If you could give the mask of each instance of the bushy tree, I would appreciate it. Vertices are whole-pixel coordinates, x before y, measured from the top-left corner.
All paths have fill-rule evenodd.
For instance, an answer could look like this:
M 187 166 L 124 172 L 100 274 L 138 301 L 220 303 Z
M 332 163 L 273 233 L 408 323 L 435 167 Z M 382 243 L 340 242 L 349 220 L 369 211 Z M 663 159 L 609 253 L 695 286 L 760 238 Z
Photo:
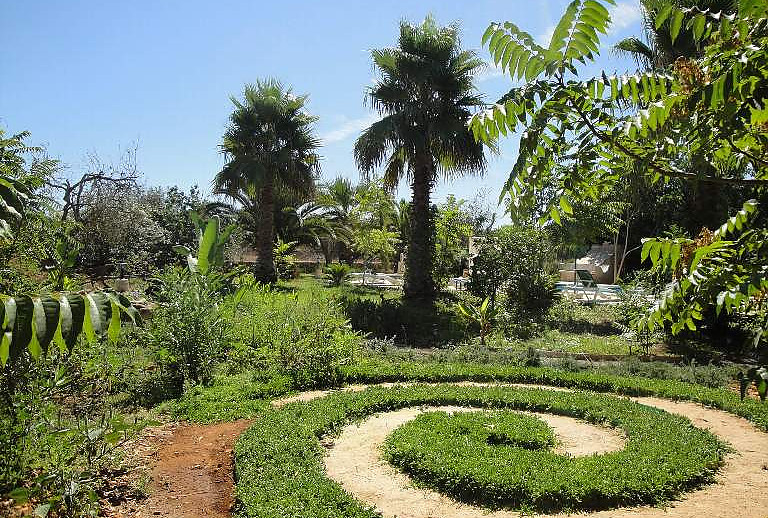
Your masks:
M 500 294 L 509 328 L 526 328 L 529 324 L 539 321 L 555 301 L 554 280 L 547 267 L 552 255 L 552 248 L 544 230 L 529 227 L 505 226 L 493 232 L 482 240 L 475 258 L 468 290 L 478 297 L 489 299 L 489 304 L 493 308 L 497 305 Z
M 435 220 L 435 257 L 433 267 L 433 276 L 438 287 L 444 286 L 450 278 L 460 275 L 464 262 L 468 257 L 469 238 L 473 235 L 472 215 L 464 208 L 466 200 L 456 199 L 453 195 L 449 195 L 444 203 L 437 205 Z

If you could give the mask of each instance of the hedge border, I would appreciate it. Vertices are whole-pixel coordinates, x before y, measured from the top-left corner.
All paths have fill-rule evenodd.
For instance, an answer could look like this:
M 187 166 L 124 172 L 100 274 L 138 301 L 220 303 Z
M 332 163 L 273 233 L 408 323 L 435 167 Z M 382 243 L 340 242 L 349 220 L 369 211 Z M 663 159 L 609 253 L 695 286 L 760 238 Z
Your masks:
M 763 403 L 756 399 L 748 398 L 741 402 L 739 393 L 723 388 L 712 388 L 680 381 L 635 377 L 626 377 L 589 372 L 570 372 L 547 367 L 531 367 L 449 362 L 393 362 L 365 359 L 345 369 L 345 382 L 350 383 L 374 384 L 388 382 L 412 382 L 445 383 L 466 381 L 492 383 L 517 383 L 559 387 L 638 397 L 653 396 L 674 400 L 691 401 L 728 412 L 747 419 L 762 431 L 768 431 L 768 402 Z
M 686 419 L 607 395 L 581 392 L 567 393 L 535 388 L 487 387 L 461 387 L 453 385 L 415 385 L 403 387 L 372 387 L 360 392 L 336 392 L 319 399 L 303 403 L 294 403 L 265 412 L 239 439 L 236 446 L 237 494 L 241 516 L 313 518 L 334 518 L 339 517 L 370 518 L 378 516 L 374 510 L 354 498 L 325 476 L 322 464 L 323 449 L 319 442 L 321 436 L 339 431 L 342 426 L 377 412 L 421 405 L 452 405 L 478 407 L 501 407 L 552 412 L 575 416 L 595 422 L 607 421 L 609 425 L 627 425 L 599 408 L 627 405 L 673 420 L 677 426 L 686 426 L 694 433 L 711 438 L 709 432 L 693 428 Z M 685 488 L 708 481 L 721 459 L 722 447 L 716 463 L 711 456 L 708 464 L 699 467 L 698 473 L 670 486 L 661 485 L 651 498 L 614 500 L 607 503 L 612 507 L 629 502 L 659 502 L 673 497 Z M 564 506 L 550 502 L 549 506 L 555 508 Z
M 669 501 L 687 490 L 712 481 L 712 476 L 721 464 L 725 449 L 719 440 L 710 433 L 694 427 L 687 419 L 612 396 L 586 392 L 566 393 L 551 391 L 542 402 L 551 413 L 587 420 L 596 424 L 609 423 L 622 430 L 627 438 L 626 446 L 621 450 L 600 455 L 569 457 L 544 450 L 492 446 L 483 441 L 483 432 L 456 435 L 456 425 L 431 413 L 424 414 L 394 430 L 384 442 L 385 458 L 420 484 L 465 502 L 493 508 L 511 508 L 537 512 L 592 511 L 646 504 L 654 505 Z

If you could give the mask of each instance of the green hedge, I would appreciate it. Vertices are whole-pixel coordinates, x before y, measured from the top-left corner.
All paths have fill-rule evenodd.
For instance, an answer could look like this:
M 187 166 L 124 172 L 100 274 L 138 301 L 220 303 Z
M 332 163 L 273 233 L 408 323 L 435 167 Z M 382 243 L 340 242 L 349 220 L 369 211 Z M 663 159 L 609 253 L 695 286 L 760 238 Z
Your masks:
M 512 401 L 505 398 L 505 404 L 544 408 L 549 412 L 585 419 L 597 423 L 609 423 L 623 430 L 627 437 L 626 449 L 601 455 L 573 457 L 557 454 L 546 449 L 548 439 L 546 422 L 526 416 L 527 423 L 501 416 L 516 415 L 505 411 L 487 416 L 476 412 L 451 416 L 444 413 L 427 413 L 399 427 L 387 439 L 384 450 L 386 458 L 420 483 L 466 502 L 497 508 L 506 507 L 542 512 L 582 511 L 665 502 L 690 488 L 712 480 L 713 473 L 722 462 L 723 446 L 712 434 L 692 426 L 686 419 L 621 399 L 604 395 L 581 393 L 566 394 L 550 391 L 543 397 L 525 397 Z
M 453 405 L 489 408 L 493 407 L 552 412 L 621 427 L 628 433 L 631 447 L 653 448 L 653 436 L 643 442 L 635 434 L 660 432 L 666 440 L 659 443 L 664 455 L 672 457 L 662 465 L 648 464 L 630 465 L 620 471 L 621 476 L 629 476 L 628 471 L 638 470 L 648 482 L 633 494 L 614 498 L 607 506 L 630 501 L 657 501 L 671 497 L 687 487 L 710 479 L 721 458 L 722 446 L 707 432 L 693 428 L 686 419 L 605 395 L 577 393 L 562 393 L 541 389 L 511 389 L 507 387 L 414 386 L 393 388 L 373 387 L 361 392 L 338 392 L 314 401 L 287 405 L 280 409 L 267 410 L 239 439 L 236 446 L 237 496 L 241 515 L 262 518 L 295 517 L 317 518 L 358 517 L 374 518 L 378 513 L 345 492 L 339 485 L 325 477 L 322 465 L 323 449 L 319 442 L 320 436 L 336 432 L 344 425 L 377 412 L 421 405 Z M 682 438 L 693 444 L 685 445 Z
M 532 367 L 463 363 L 409 362 L 391 362 L 372 359 L 366 359 L 345 369 L 345 379 L 347 383 L 418 382 L 438 383 L 468 381 L 483 382 L 527 383 L 611 393 L 632 396 L 655 396 L 675 400 L 687 400 L 724 410 L 752 421 L 761 430 L 768 431 L 768 405 L 754 399 L 740 400 L 738 393 L 727 389 L 713 388 L 678 381 L 633 377 L 626 377 L 590 372 L 570 372 L 544 367 Z
M 440 411 L 433 411 L 420 414 L 400 428 L 392 435 L 399 434 L 399 430 L 407 429 L 404 436 L 409 443 L 414 434 L 428 434 L 433 437 L 441 437 L 449 441 L 459 436 L 466 446 L 475 444 L 484 445 L 506 445 L 530 450 L 547 449 L 555 446 L 557 442 L 553 429 L 544 421 L 537 417 L 509 411 L 483 412 L 476 411 L 451 413 Z M 396 439 L 390 438 L 389 444 L 396 450 Z M 413 446 L 420 447 L 417 441 Z

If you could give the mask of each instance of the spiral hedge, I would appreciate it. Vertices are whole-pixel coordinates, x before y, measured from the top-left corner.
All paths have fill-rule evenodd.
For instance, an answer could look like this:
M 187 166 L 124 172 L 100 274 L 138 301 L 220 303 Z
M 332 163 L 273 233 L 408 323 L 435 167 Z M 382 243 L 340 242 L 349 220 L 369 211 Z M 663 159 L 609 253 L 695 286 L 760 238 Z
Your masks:
M 528 480 L 523 486 L 513 470 L 502 471 L 498 476 L 481 466 L 468 478 L 466 472 L 445 476 L 441 469 L 448 461 L 444 451 L 431 463 L 405 455 L 408 438 L 407 429 L 401 434 L 399 464 L 411 472 L 418 465 L 424 480 L 460 498 L 476 491 L 485 505 L 542 510 L 596 509 L 644 503 L 654 504 L 668 500 L 693 487 L 709 482 L 720 465 L 727 447 L 708 432 L 694 427 L 685 418 L 609 395 L 583 392 L 562 392 L 533 388 L 413 385 L 393 388 L 372 387 L 360 392 L 337 392 L 313 401 L 291 404 L 267 411 L 239 439 L 236 449 L 237 494 L 241 515 L 264 517 L 377 517 L 377 513 L 369 506 L 355 499 L 324 474 L 320 437 L 339 431 L 344 426 L 375 413 L 422 405 L 437 406 L 442 405 L 554 413 L 620 429 L 627 435 L 627 448 L 618 452 L 574 459 L 540 451 L 536 452 L 514 447 L 520 473 L 526 472 Z M 537 469 L 535 462 L 547 462 L 545 469 Z M 430 441 L 421 446 L 428 449 L 436 446 Z M 525 452 L 538 454 L 537 458 L 527 457 Z

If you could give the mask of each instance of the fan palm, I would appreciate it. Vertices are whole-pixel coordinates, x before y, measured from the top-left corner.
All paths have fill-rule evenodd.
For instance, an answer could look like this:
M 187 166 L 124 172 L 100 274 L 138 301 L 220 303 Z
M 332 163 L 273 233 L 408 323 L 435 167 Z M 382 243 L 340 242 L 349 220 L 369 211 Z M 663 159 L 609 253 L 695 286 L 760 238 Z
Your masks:
M 357 202 L 356 200 L 357 188 L 349 179 L 340 176 L 331 182 L 322 187 L 318 196 L 318 201 L 322 206 L 327 208 L 335 217 L 342 220 L 347 223 L 352 210 Z
M 657 29 L 655 22 L 656 15 L 666 6 L 670 5 L 686 7 L 696 7 L 702 10 L 708 9 L 713 12 L 733 12 L 736 8 L 737 0 L 640 0 L 643 15 L 644 35 L 644 40 L 637 37 L 630 37 L 617 42 L 614 47 L 617 52 L 627 55 L 633 58 L 640 68 L 651 70 L 663 70 L 673 63 L 678 57 L 692 58 L 699 55 L 700 49 L 693 37 L 690 30 L 683 26 L 674 42 L 671 33 L 671 21 L 667 20 Z
M 463 173 L 483 173 L 486 161 L 482 144 L 476 142 L 466 124 L 473 108 L 482 105 L 482 99 L 473 86 L 473 74 L 484 65 L 474 52 L 461 50 L 457 26 L 439 27 L 433 18 L 428 17 L 420 26 L 401 22 L 398 47 L 372 50 L 373 61 L 380 74 L 379 80 L 368 90 L 367 99 L 382 117 L 360 135 L 355 144 L 355 159 L 361 170 L 367 174 L 383 164 L 385 185 L 393 189 L 404 176 L 410 181 L 412 193 L 411 226 L 406 269 L 405 295 L 409 298 L 429 298 L 435 294 L 435 284 L 431 276 L 434 244 L 430 200 L 431 191 L 439 176 L 452 178 Z
M 324 217 L 330 220 L 336 230 L 336 236 L 326 236 L 320 244 L 326 263 L 330 263 L 335 253 L 340 260 L 351 262 L 352 252 L 349 246 L 352 241 L 352 213 L 358 202 L 357 198 L 358 188 L 348 179 L 340 176 L 330 182 L 322 186 L 319 190 L 317 201 L 325 210 Z
M 276 279 L 274 256 L 275 226 L 275 199 L 282 192 L 306 194 L 312 191 L 319 168 L 319 157 L 315 152 L 319 145 L 313 126 L 317 119 L 305 111 L 306 96 L 294 96 L 291 90 L 274 80 L 265 80 L 245 87 L 243 101 L 232 98 L 235 109 L 232 114 L 220 148 L 228 161 L 213 181 L 216 192 L 224 194 L 250 207 L 258 213 L 256 244 L 258 259 L 254 273 L 258 281 L 273 283 Z

